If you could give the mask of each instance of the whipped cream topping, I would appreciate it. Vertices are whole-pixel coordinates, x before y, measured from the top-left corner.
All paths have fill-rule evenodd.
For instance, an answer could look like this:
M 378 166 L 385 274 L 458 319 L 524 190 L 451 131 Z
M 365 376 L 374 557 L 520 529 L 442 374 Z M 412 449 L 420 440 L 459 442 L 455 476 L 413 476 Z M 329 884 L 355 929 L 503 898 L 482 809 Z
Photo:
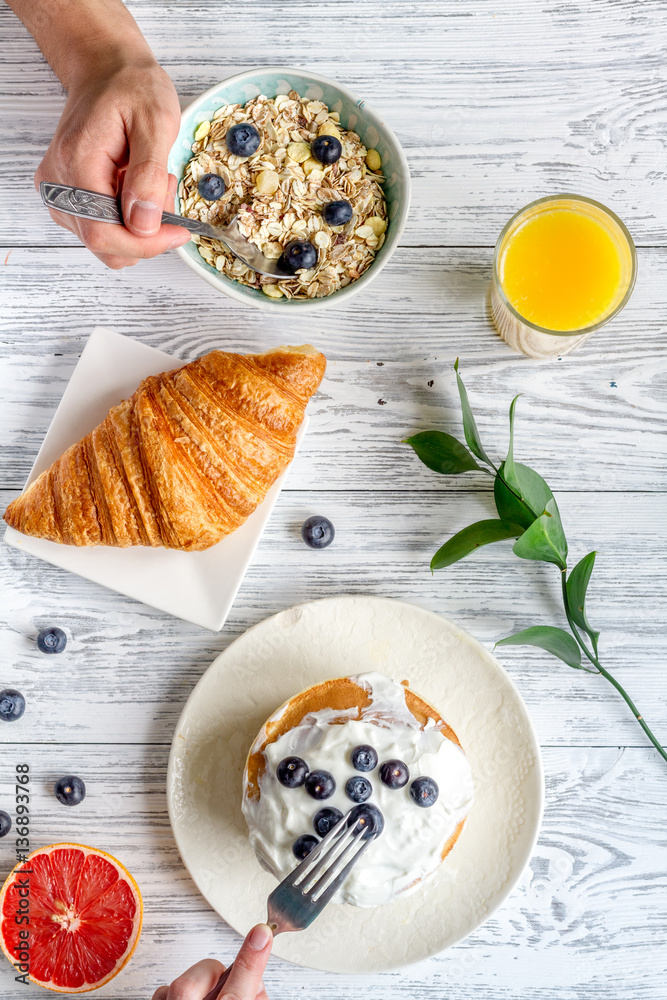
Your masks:
M 470 767 L 464 753 L 438 730 L 433 719 L 422 729 L 406 704 L 403 686 L 374 671 L 351 678 L 368 692 L 371 702 L 356 720 L 357 708 L 340 712 L 328 708 L 305 716 L 301 723 L 265 748 L 266 768 L 259 781 L 260 797 L 255 802 L 244 797 L 243 808 L 250 832 L 250 842 L 261 864 L 281 880 L 298 864 L 291 848 L 298 836 L 314 833 L 313 818 L 322 807 L 334 807 L 345 813 L 355 805 L 344 793 L 347 779 L 358 774 L 350 762 L 350 750 L 363 743 L 373 746 L 379 755 L 378 767 L 364 774 L 374 789 L 368 801 L 378 807 L 385 817 L 385 828 L 353 869 L 334 901 L 368 907 L 392 901 L 396 896 L 417 890 L 438 868 L 445 843 L 472 806 L 473 785 Z M 304 758 L 310 770 L 327 769 L 336 780 L 335 794 L 323 801 L 312 799 L 303 786 L 292 789 L 282 786 L 275 775 L 278 763 L 291 754 Z M 440 791 L 436 804 L 425 809 L 416 805 L 408 792 L 413 778 L 427 775 L 436 781 Z M 409 767 L 410 779 L 402 789 L 390 789 L 380 781 L 379 767 L 387 759 L 400 759 Z M 347 720 L 342 724 L 331 725 L 336 720 Z

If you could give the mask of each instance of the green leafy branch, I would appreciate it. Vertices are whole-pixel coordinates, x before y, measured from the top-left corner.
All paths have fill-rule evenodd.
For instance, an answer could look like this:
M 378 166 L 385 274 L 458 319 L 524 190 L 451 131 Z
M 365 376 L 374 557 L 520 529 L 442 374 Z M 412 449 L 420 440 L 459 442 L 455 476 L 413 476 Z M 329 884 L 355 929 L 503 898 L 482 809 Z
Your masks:
M 450 566 L 481 546 L 514 537 L 513 551 L 519 558 L 555 564 L 560 570 L 564 611 L 570 631 L 555 626 L 540 626 L 529 628 L 499 641 L 496 645 L 527 645 L 539 647 L 557 657 L 571 667 L 601 675 L 615 687 L 630 709 L 651 742 L 666 761 L 667 753 L 657 740 L 623 687 L 598 661 L 598 634 L 588 622 L 585 607 L 586 596 L 597 552 L 590 552 L 567 574 L 568 547 L 556 501 L 550 488 L 538 472 L 514 460 L 514 419 L 518 396 L 512 400 L 509 413 L 509 448 L 505 460 L 496 467 L 483 448 L 464 384 L 459 373 L 458 358 L 454 366 L 462 410 L 464 434 L 467 448 L 453 436 L 439 431 L 424 431 L 405 440 L 427 467 L 438 473 L 450 475 L 478 469 L 494 478 L 494 498 L 499 518 L 481 520 L 461 530 L 441 546 L 430 561 L 432 571 Z

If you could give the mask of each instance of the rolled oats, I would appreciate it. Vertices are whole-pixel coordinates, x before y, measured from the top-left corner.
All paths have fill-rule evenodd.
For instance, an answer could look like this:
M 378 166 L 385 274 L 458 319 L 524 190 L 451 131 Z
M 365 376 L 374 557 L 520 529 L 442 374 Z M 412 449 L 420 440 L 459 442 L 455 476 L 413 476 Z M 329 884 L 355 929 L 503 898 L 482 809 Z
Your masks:
M 205 237 L 195 238 L 201 257 L 223 274 L 242 283 L 262 290 L 269 298 L 313 298 L 328 295 L 361 276 L 383 244 L 388 223 L 379 153 L 365 148 L 358 134 L 341 127 L 338 113 L 330 112 L 322 102 L 303 99 L 295 91 L 271 99 L 261 95 L 244 105 L 224 105 L 196 129 L 190 161 L 179 187 L 181 215 L 223 226 L 238 215 L 239 230 L 271 259 L 280 257 L 286 245 L 295 239 L 309 239 L 318 252 L 317 265 L 281 280 L 256 273 L 231 254 L 221 242 Z M 232 124 L 253 121 L 262 140 L 256 153 L 246 158 L 230 155 L 224 138 Z M 333 135 L 342 143 L 343 154 L 335 164 L 324 165 L 311 156 L 311 143 L 317 135 Z M 349 200 L 355 215 L 343 226 L 330 227 L 323 219 L 322 208 L 328 201 Z M 200 198 L 197 183 L 205 173 L 217 173 L 225 180 L 226 190 L 221 199 L 211 203 Z

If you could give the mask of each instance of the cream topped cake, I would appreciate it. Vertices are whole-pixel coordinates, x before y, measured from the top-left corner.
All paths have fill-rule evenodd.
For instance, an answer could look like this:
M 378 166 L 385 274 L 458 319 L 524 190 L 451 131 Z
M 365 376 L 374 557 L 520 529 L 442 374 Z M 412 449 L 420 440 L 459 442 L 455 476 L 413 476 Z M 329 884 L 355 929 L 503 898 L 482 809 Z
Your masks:
M 407 687 L 376 672 L 331 680 L 305 690 L 284 704 L 263 726 L 250 751 L 244 778 L 243 810 L 249 828 L 250 842 L 262 866 L 282 880 L 346 812 L 363 802 L 378 808 L 385 826 L 345 882 L 336 900 L 363 906 L 379 905 L 416 889 L 435 872 L 458 838 L 474 797 L 471 769 L 454 732 L 434 708 Z

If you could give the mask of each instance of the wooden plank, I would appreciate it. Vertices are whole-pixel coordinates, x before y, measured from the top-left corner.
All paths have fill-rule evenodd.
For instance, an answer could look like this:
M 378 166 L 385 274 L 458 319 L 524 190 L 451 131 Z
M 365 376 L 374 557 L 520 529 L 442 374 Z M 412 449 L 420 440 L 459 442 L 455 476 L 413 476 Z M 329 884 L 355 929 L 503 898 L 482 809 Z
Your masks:
M 667 243 L 667 206 L 662 195 L 662 153 L 667 136 L 665 63 L 666 55 L 665 9 L 660 0 L 606 0 L 602 3 L 551 9 L 528 0 L 459 2 L 429 0 L 427 31 L 420 6 L 414 3 L 373 5 L 340 0 L 299 4 L 298 18 L 271 0 L 254 0 L 251 31 L 245 6 L 188 2 L 165 5 L 152 0 L 128 3 L 159 59 L 171 75 L 184 104 L 222 78 L 256 65 L 304 65 L 342 82 L 380 111 L 406 149 L 414 182 L 413 210 L 404 239 L 406 245 L 493 245 L 506 220 L 525 203 L 552 191 L 573 190 L 608 203 L 625 221 L 639 244 Z M 33 196 L 31 177 L 48 145 L 64 102 L 60 87 L 29 36 L 7 8 L 0 9 L 5 55 L 0 73 L 0 92 L 7 94 L 0 131 L 0 210 L 13 245 L 74 245 L 74 238 L 50 223 Z M 314 44 L 326 27 L 326 45 Z
M 7 547 L 0 546 L 0 582 L 4 684 L 17 686 L 28 699 L 29 712 L 11 732 L 22 740 L 89 742 L 124 743 L 169 741 L 189 691 L 217 654 L 250 625 L 297 603 L 340 594 L 369 594 L 406 600 L 453 619 L 491 649 L 498 639 L 535 624 L 564 625 L 557 569 L 514 558 L 509 542 L 484 548 L 456 566 L 432 575 L 428 567 L 431 555 L 451 532 L 494 513 L 489 493 L 437 494 L 306 492 L 283 490 L 222 633 L 214 634 L 158 612 Z M 623 682 L 657 733 L 667 744 L 667 705 L 664 698 L 663 642 L 667 623 L 667 582 L 661 564 L 667 538 L 666 499 L 649 494 L 561 494 L 558 498 L 571 549 L 571 565 L 594 547 L 599 553 L 589 595 L 589 618 L 601 632 L 601 661 Z M 645 745 L 645 739 L 626 706 L 603 679 L 574 671 L 542 651 L 507 646 L 496 653 L 522 691 L 543 745 Z M 312 513 L 325 513 L 336 526 L 335 542 L 325 551 L 308 550 L 300 539 L 300 523 Z M 45 658 L 34 646 L 36 631 L 50 623 L 64 626 L 72 637 L 63 656 Z M 53 720 L 35 729 L 37 718 Z
M 187 361 L 215 347 L 251 352 L 282 343 L 312 342 L 329 355 L 328 373 L 319 394 L 310 405 L 311 423 L 308 438 L 291 474 L 292 487 L 315 489 L 484 489 L 488 484 L 483 474 L 441 478 L 422 470 L 402 438 L 433 426 L 461 435 L 460 410 L 452 366 L 458 355 L 482 432 L 492 452 L 503 456 L 507 441 L 506 416 L 511 397 L 522 392 L 517 421 L 517 456 L 538 468 L 555 489 L 664 489 L 667 448 L 665 395 L 667 372 L 664 350 L 667 308 L 666 251 L 655 249 L 641 252 L 639 285 L 626 311 L 576 352 L 557 361 L 538 363 L 510 351 L 490 326 L 484 302 L 490 275 L 490 251 L 400 249 L 374 283 L 345 308 L 308 317 L 269 317 L 221 295 L 198 278 L 173 254 L 118 273 L 109 271 L 84 250 L 33 250 L 16 248 L 0 272 L 3 306 L 0 316 L 0 404 L 3 432 L 0 448 L 0 486 L 21 488 L 91 328 L 102 322 Z
M 33 768 L 35 844 L 70 838 L 112 849 L 137 873 L 148 903 L 143 941 L 127 973 L 109 988 L 117 1000 L 141 1000 L 203 955 L 233 956 L 239 941 L 199 897 L 177 854 L 168 824 L 164 791 L 168 745 L 186 695 L 218 652 L 253 623 L 298 601 L 351 592 L 399 597 L 453 618 L 491 647 L 498 638 L 531 624 L 560 624 L 557 571 L 514 559 L 505 543 L 431 577 L 427 559 L 448 533 L 492 511 L 486 477 L 430 475 L 400 442 L 407 433 L 432 426 L 460 434 L 460 413 L 450 365 L 459 354 L 481 431 L 492 452 L 504 453 L 508 400 L 519 391 L 518 456 L 536 466 L 556 489 L 574 560 L 593 548 L 600 550 L 590 592 L 590 617 L 602 632 L 603 661 L 627 687 L 664 742 L 667 738 L 664 691 L 665 579 L 665 352 L 667 205 L 663 196 L 667 84 L 667 16 L 662 0 L 600 0 L 595 4 L 544 6 L 529 0 L 443 0 L 359 3 L 354 0 L 305 0 L 297 6 L 261 0 L 248 4 L 127 0 L 155 53 L 174 80 L 183 105 L 218 80 L 254 65 L 299 64 L 339 80 L 381 112 L 407 151 L 414 197 L 402 248 L 366 294 L 311 319 L 274 319 L 219 296 L 170 255 L 122 273 L 110 274 L 46 216 L 31 183 L 64 105 L 63 91 L 27 33 L 6 6 L 0 6 L 0 215 L 0 425 L 0 511 L 21 486 L 92 326 L 102 322 L 188 360 L 216 347 L 253 352 L 281 342 L 313 341 L 330 356 L 327 378 L 311 408 L 311 428 L 223 631 L 217 635 L 173 619 L 0 546 L 0 686 L 13 683 L 29 698 L 25 718 L 1 729 L 0 808 L 6 808 L 15 763 L 28 759 Z M 548 803 L 545 824 L 531 867 L 505 908 L 453 951 L 414 968 L 366 980 L 361 989 L 386 1000 L 488 999 L 507 1000 L 663 1000 L 665 959 L 665 767 L 620 700 L 601 679 L 575 672 L 538 651 L 504 647 L 498 657 L 521 689 L 544 748 Z M 560 190 L 575 190 L 607 203 L 624 219 L 642 249 L 637 289 L 625 314 L 571 357 L 542 365 L 512 354 L 490 330 L 484 307 L 493 245 L 509 215 L 534 197 Z M 359 978 L 316 975 L 275 960 L 265 975 L 270 997 L 322 994 L 337 1000 L 359 996 Z M 334 546 L 318 554 L 302 547 L 299 523 L 314 511 L 330 515 L 338 530 Z M 53 779 L 76 770 L 88 781 L 88 798 L 77 811 L 60 808 L 49 792 Z M 71 638 L 64 656 L 45 659 L 33 647 L 39 626 L 64 624 Z M 15 983 L 7 963 L 0 965 L 0 993 L 9 1000 L 42 995 Z M 10 868 L 12 837 L 0 841 L 0 875 Z
M 464 942 L 440 956 L 411 968 L 363 980 L 364 990 L 385 1000 L 435 1000 L 454 991 L 463 1000 L 493 995 L 504 1000 L 598 1000 L 602 996 L 631 996 L 640 1000 L 662 1000 L 664 993 L 664 926 L 667 919 L 667 849 L 664 836 L 664 802 L 667 791 L 667 769 L 649 750 L 577 748 L 546 749 L 547 807 L 542 833 L 529 869 L 498 913 Z M 117 1000 L 145 1000 L 160 983 L 171 980 L 193 962 L 207 956 L 230 960 L 240 941 L 199 896 L 176 851 L 166 815 L 165 788 L 167 747 L 32 746 L 14 743 L 5 747 L 0 785 L 0 804 L 12 812 L 14 767 L 26 761 L 31 767 L 31 842 L 34 847 L 64 840 L 89 843 L 110 851 L 126 863 L 139 882 L 145 901 L 145 927 L 136 956 L 110 989 Z M 324 996 L 337 1000 L 359 995 L 359 978 L 321 974 L 295 967 L 272 959 L 265 978 L 269 997 Z M 54 779 L 73 770 L 87 781 L 87 799 L 73 810 L 59 805 L 51 793 Z M 4 959 L 0 965 L 0 988 L 4 1000 L 39 1000 L 41 989 L 14 983 L 11 967 Z M 0 842 L 0 867 L 3 878 L 14 861 L 13 835 Z

